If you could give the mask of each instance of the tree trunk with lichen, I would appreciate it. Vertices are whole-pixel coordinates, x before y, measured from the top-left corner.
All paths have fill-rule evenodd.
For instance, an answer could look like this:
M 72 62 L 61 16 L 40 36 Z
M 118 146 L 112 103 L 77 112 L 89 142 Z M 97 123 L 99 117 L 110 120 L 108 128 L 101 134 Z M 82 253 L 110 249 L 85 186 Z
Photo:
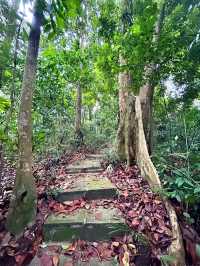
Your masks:
M 127 160 L 127 156 L 129 157 L 129 161 L 132 161 L 130 152 L 132 148 L 126 145 L 131 145 L 131 136 L 129 120 L 131 120 L 131 118 L 130 111 L 128 107 L 129 105 L 127 104 L 131 89 L 132 81 L 131 75 L 128 71 L 124 71 L 124 72 L 119 73 L 118 79 L 119 89 L 119 124 L 117 134 L 116 143 L 116 147 L 117 153 L 120 159 L 124 161 Z M 121 67 L 122 66 L 126 64 L 125 60 L 124 60 L 121 55 L 119 59 Z
M 79 81 L 77 87 L 76 104 L 76 109 L 75 126 L 75 136 L 76 146 L 78 147 L 82 145 L 83 143 L 83 134 L 81 130 L 82 111 L 82 91 Z
M 41 1 L 37 1 L 35 5 L 35 9 L 33 17 L 33 21 L 30 32 L 23 79 L 18 125 L 19 143 L 19 153 L 18 164 L 16 172 L 16 178 L 12 197 L 10 205 L 6 225 L 7 229 L 13 234 L 18 235 L 23 232 L 24 228 L 34 223 L 36 215 L 36 203 L 37 199 L 36 192 L 36 188 L 33 175 L 32 174 L 32 120 L 31 116 L 32 102 L 32 98 L 36 75 L 36 70 L 38 53 L 40 36 L 40 32 L 42 16 L 41 5 Z
M 155 85 L 153 79 L 158 68 L 154 62 L 153 63 L 146 66 L 145 71 L 144 77 L 146 81 L 144 85 L 140 88 L 139 94 L 141 103 L 142 113 L 144 132 L 147 144 L 149 154 L 153 153 L 152 152 L 152 139 L 153 131 L 152 127 L 153 121 L 153 101 L 154 89 Z M 165 5 L 166 7 L 165 0 L 161 5 L 160 12 L 155 26 L 153 38 L 153 45 L 157 48 L 160 37 L 160 34 L 164 23 L 165 13 Z
M 126 99 L 126 110 L 124 118 L 124 132 L 123 134 L 125 142 L 125 154 L 128 166 L 129 166 L 134 162 L 138 165 L 141 171 L 142 176 L 146 179 L 152 189 L 161 189 L 162 187 L 158 174 L 150 158 L 145 137 L 143 125 L 143 121 L 141 104 L 139 96 L 135 96 L 130 93 Z M 178 266 L 184 266 L 185 264 L 184 248 L 181 234 L 176 213 L 173 207 L 167 199 L 163 199 L 163 201 L 167 210 L 172 227 L 172 242 L 168 249 L 167 255 L 174 258 L 172 263 L 169 265 Z
M 139 94 L 141 103 L 142 113 L 143 122 L 144 132 L 146 140 L 149 153 L 150 155 L 152 152 L 152 137 L 153 132 L 152 128 L 153 118 L 152 114 L 153 110 L 153 101 L 154 87 L 149 81 L 141 88 Z
M 135 134 L 136 140 L 135 139 L 136 147 L 136 155 L 135 160 L 141 171 L 142 176 L 146 179 L 152 189 L 163 189 L 157 172 L 150 158 L 147 146 L 145 135 L 144 133 L 142 113 L 140 98 L 137 96 L 132 99 L 133 109 L 135 109 L 135 125 L 134 129 L 136 130 Z M 167 210 L 172 227 L 172 241 L 168 249 L 168 255 L 174 258 L 172 263 L 169 263 L 169 265 L 178 266 L 185 266 L 185 254 L 183 242 L 182 237 L 175 210 L 169 201 L 164 197 L 163 201 Z
M 82 93 L 80 84 L 78 82 L 77 88 L 76 103 L 76 111 L 75 126 L 75 134 L 79 134 L 81 130 L 81 117 L 82 101 Z

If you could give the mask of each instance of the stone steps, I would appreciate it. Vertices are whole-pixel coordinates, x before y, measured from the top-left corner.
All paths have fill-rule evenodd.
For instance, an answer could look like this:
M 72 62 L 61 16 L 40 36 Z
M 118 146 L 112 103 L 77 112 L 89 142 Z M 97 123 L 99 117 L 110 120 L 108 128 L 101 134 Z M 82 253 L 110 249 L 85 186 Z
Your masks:
M 83 160 L 80 160 L 72 164 L 68 165 L 68 168 L 67 166 L 66 170 L 68 174 L 83 173 L 98 173 L 104 170 L 103 169 L 101 166 L 100 160 L 95 158 L 92 159 L 88 158 L 87 158 Z
M 117 260 L 117 258 L 110 258 L 109 260 L 101 259 L 101 261 L 99 257 L 91 257 L 88 261 L 74 260 L 73 261 L 73 257 L 62 252 L 59 255 L 57 252 L 60 248 L 64 250 L 63 251 L 67 249 L 67 247 L 69 247 L 71 243 L 64 242 L 59 244 L 55 242 L 51 242 L 47 244 L 49 245 L 44 245 L 46 246 L 41 248 L 39 254 L 36 255 L 29 265 L 30 266 L 48 266 L 45 264 L 41 264 L 41 257 L 50 256 L 51 258 L 56 257 L 58 258 L 58 262 L 57 266 L 84 266 L 118 266 L 119 264 Z M 47 265 L 53 265 L 49 262 L 44 261 L 49 264 Z
M 86 155 L 86 158 L 91 159 L 101 160 L 105 157 L 104 156 L 103 154 L 90 154 Z
M 52 243 L 59 245 L 66 242 L 71 243 L 75 240 L 82 239 L 90 242 L 109 241 L 112 237 L 119 236 L 123 236 L 127 233 L 130 233 L 130 229 L 126 224 L 118 209 L 110 207 L 111 208 L 97 207 L 94 209 L 78 209 L 72 213 L 68 214 L 51 214 L 47 219 L 43 227 L 43 239 L 46 246 L 47 243 L 46 254 L 51 255 L 55 254 L 49 254 L 50 250 L 48 247 Z M 72 182 L 69 188 L 65 190 L 57 192 L 56 199 L 60 202 L 71 201 L 83 197 L 88 200 L 103 199 L 109 199 L 113 197 L 117 194 L 117 189 L 107 178 L 101 175 L 97 174 L 103 171 L 101 167 L 100 161 L 102 158 L 102 154 L 94 155 L 88 154 L 85 160 L 81 160 L 68 166 L 67 169 L 67 173 L 72 175 Z M 59 261 L 57 266 L 64 266 L 68 265 L 81 266 L 115 266 L 120 265 L 115 257 L 109 261 L 103 261 L 99 260 L 99 257 L 93 258 L 86 262 L 80 260 L 74 261 L 72 257 L 65 254 L 59 254 Z M 149 258 L 145 260 L 145 255 L 138 255 L 138 262 L 134 262 L 136 266 L 146 265 L 150 265 Z M 40 253 L 34 257 L 34 258 L 29 266 L 37 266 L 41 264 Z M 66 180 L 66 183 L 69 182 L 70 175 Z M 63 186 L 64 188 L 65 180 Z M 62 188 L 62 183 L 60 187 Z
M 111 208 L 107 209 L 102 207 L 96 207 L 98 208 L 88 210 L 84 209 L 79 209 L 72 213 L 67 215 L 65 214 L 61 214 L 57 215 L 53 214 L 48 217 L 43 228 L 45 242 L 48 241 L 72 241 L 75 239 L 80 239 L 90 241 L 110 240 L 112 236 L 124 235 L 127 230 L 124 220 L 117 209 Z M 95 156 L 89 155 L 89 158 L 75 162 L 67 167 L 67 173 L 80 173 L 80 175 L 71 176 L 72 182 L 70 186 L 65 190 L 58 192 L 56 198 L 59 202 L 71 201 L 83 197 L 88 200 L 105 199 L 110 199 L 117 195 L 117 190 L 107 177 L 97 174 L 98 171 L 102 171 L 101 165 L 99 160 Z M 85 173 L 85 171 L 90 171 L 90 173 Z M 92 170 L 96 173 L 91 173 Z
M 117 196 L 117 190 L 116 188 L 106 177 L 93 174 L 83 174 L 76 178 L 73 184 L 70 188 L 63 191 L 61 191 L 57 194 L 56 198 L 59 202 L 70 201 L 83 197 L 88 200 L 98 199 L 102 199 L 104 198 L 108 199 L 113 198 L 116 194 Z
M 79 239 L 90 241 L 96 241 L 109 240 L 115 236 L 124 235 L 128 231 L 128 227 L 125 225 L 124 220 L 119 213 L 118 209 L 112 208 L 106 209 L 102 207 L 99 207 L 94 209 L 88 210 L 84 209 L 80 209 L 71 214 L 63 214 L 55 215 L 53 214 L 48 217 L 43 227 L 43 234 L 45 242 L 52 241 L 71 241 Z
M 80 167 L 72 168 L 68 167 L 67 169 L 66 167 L 66 172 L 69 174 L 85 173 L 99 173 L 103 171 L 103 168 L 99 167 Z

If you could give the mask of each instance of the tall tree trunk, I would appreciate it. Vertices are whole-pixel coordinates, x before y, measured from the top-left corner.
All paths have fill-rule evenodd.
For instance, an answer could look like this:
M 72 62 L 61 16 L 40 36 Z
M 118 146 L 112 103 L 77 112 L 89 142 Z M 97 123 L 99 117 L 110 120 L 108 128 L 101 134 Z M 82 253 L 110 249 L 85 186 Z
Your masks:
M 140 97 L 142 111 L 143 123 L 144 131 L 146 139 L 149 154 L 153 153 L 152 152 L 152 133 L 153 135 L 152 128 L 153 118 L 152 114 L 153 110 L 153 103 L 154 87 L 155 85 L 152 79 L 155 73 L 157 68 L 155 63 L 153 61 L 153 63 L 147 66 L 146 65 L 145 76 L 146 82 L 140 89 L 139 95 Z M 157 22 L 156 22 L 154 34 L 153 39 L 153 43 L 156 47 L 157 46 L 159 41 L 161 31 L 163 26 L 165 14 L 165 0 L 161 7 Z
M 83 134 L 81 130 L 82 114 L 82 86 L 81 81 L 80 79 L 77 83 L 77 87 L 76 104 L 76 109 L 75 126 L 75 136 L 76 146 L 78 147 L 82 145 L 83 143 Z M 80 32 L 77 33 L 79 42 L 79 46 L 80 52 L 83 48 L 84 50 L 84 34 L 83 29 L 79 28 L 81 29 Z M 80 68 L 82 71 L 82 62 L 80 62 Z M 81 22 L 78 19 L 77 23 Z M 78 23 L 78 27 L 80 26 Z
M 35 9 L 33 17 L 33 21 L 29 36 L 29 40 L 23 79 L 22 86 L 22 90 L 19 114 L 18 126 L 19 142 L 19 152 L 18 165 L 17 167 L 15 184 L 13 192 L 13 197 L 10 204 L 7 220 L 7 227 L 10 232 L 17 235 L 21 233 L 25 227 L 33 223 L 34 223 L 36 214 L 36 189 L 34 179 L 32 173 L 32 121 L 31 117 L 32 101 L 32 97 L 36 76 L 36 70 L 38 53 L 40 36 L 40 31 L 42 19 L 41 1 L 37 0 L 35 5 Z
M 81 130 L 82 110 L 82 89 L 80 85 L 80 82 L 78 82 L 77 88 L 76 105 L 76 109 L 75 126 L 75 143 L 77 148 L 81 146 L 83 143 L 83 134 Z
M 120 159 L 123 160 L 127 160 L 129 165 L 132 161 L 133 157 L 132 155 L 133 151 L 131 131 L 131 109 L 129 103 L 130 92 L 131 92 L 132 79 L 130 74 L 128 70 L 123 72 L 119 73 L 118 79 L 119 89 L 119 107 L 120 119 L 117 134 L 116 145 L 117 153 Z M 125 65 L 126 61 L 120 56 L 119 60 L 121 66 Z
M 142 113 L 143 123 L 144 131 L 148 149 L 149 154 L 153 153 L 152 152 L 152 133 L 153 135 L 152 128 L 152 123 L 153 115 L 152 117 L 153 107 L 153 102 L 154 86 L 149 82 L 147 82 L 140 90 L 139 94 L 141 103 Z
M 76 103 L 76 111 L 75 126 L 75 134 L 78 135 L 80 134 L 81 128 L 81 119 L 82 103 L 82 92 L 81 87 L 79 81 L 77 87 Z

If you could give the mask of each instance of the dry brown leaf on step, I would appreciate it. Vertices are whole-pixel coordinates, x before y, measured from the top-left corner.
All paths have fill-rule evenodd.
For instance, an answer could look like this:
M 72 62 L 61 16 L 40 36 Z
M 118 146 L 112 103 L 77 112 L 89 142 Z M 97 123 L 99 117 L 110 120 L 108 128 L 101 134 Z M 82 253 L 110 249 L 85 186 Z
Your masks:
M 129 248 L 132 254 L 136 254 L 137 252 L 136 246 L 133 244 L 128 244 L 128 248 Z
M 58 255 L 54 255 L 52 259 L 53 263 L 53 266 L 58 266 L 59 262 L 59 256 Z
M 11 239 L 12 238 L 10 233 L 8 232 L 7 232 L 4 237 L 1 243 L 1 246 L 8 246 L 8 244 Z
M 73 262 L 65 262 L 64 266 L 73 266 Z
M 127 252 L 126 250 L 125 252 L 122 259 L 123 266 L 129 266 L 130 259 L 129 254 L 128 250 Z
M 77 241 L 75 241 L 75 242 L 68 246 L 67 250 L 65 251 L 67 252 L 71 252 L 76 250 L 77 246 Z
M 91 208 L 90 204 L 85 204 L 85 209 L 89 210 Z
M 51 256 L 47 255 L 48 254 L 43 254 L 41 258 L 40 256 L 40 264 L 42 265 L 49 266 L 53 266 L 53 264 Z
M 120 243 L 116 241 L 114 241 L 113 243 L 112 241 L 112 246 L 115 247 L 119 247 L 119 245 Z

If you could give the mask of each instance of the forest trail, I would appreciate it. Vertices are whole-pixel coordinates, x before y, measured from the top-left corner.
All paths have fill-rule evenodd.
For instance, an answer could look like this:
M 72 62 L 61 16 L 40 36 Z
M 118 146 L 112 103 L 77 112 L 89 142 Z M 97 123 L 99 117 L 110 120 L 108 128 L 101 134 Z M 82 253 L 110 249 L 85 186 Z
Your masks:
M 136 166 L 130 167 L 120 164 L 113 169 L 109 166 L 105 171 L 105 162 L 103 154 L 96 154 L 78 153 L 71 156 L 64 156 L 55 164 L 50 160 L 45 167 L 38 166 L 37 176 L 41 176 L 38 185 L 39 198 L 41 199 L 38 204 L 40 212 L 39 215 L 43 217 L 41 228 L 42 234 L 38 241 L 39 247 L 35 256 L 29 266 L 84 266 L 88 265 L 93 266 L 103 265 L 107 266 L 122 265 L 130 266 L 153 265 L 160 265 L 156 258 L 166 251 L 171 242 L 172 234 L 170 220 L 163 202 L 158 194 L 154 193 L 147 182 L 140 174 L 140 169 Z M 44 200 L 44 191 L 48 197 Z M 50 179 L 50 173 L 54 173 Z
M 113 235 L 119 234 L 118 227 L 123 228 L 124 221 L 116 208 L 98 207 L 92 208 L 86 206 L 84 209 L 78 209 L 70 215 L 63 214 L 55 215 L 53 214 L 49 216 L 44 226 L 44 237 L 45 241 L 71 241 L 76 239 L 80 239 L 90 241 L 109 240 Z M 97 155 L 89 156 L 85 159 L 74 163 L 65 168 L 68 173 L 66 183 L 73 179 L 73 181 L 68 189 L 64 189 L 56 194 L 56 200 L 67 205 L 68 201 L 79 200 L 82 198 L 89 201 L 90 200 L 111 199 L 117 194 L 117 190 L 110 180 L 102 174 L 103 170 L 100 161 L 101 157 Z
M 118 192 L 116 187 L 111 182 L 103 173 L 103 169 L 101 165 L 101 161 L 103 157 L 101 154 L 88 154 L 85 159 L 79 160 L 67 166 L 65 170 L 67 174 L 66 179 L 61 190 L 57 191 L 55 194 L 56 201 L 66 205 L 73 201 L 77 201 L 82 199 L 95 202 L 95 206 L 88 205 L 84 205 L 83 208 L 79 208 L 70 214 L 62 213 L 54 213 L 49 215 L 43 226 L 44 247 L 47 247 L 48 251 L 48 255 L 54 256 L 54 253 L 49 246 L 59 245 L 63 247 L 67 247 L 77 240 L 93 242 L 95 243 L 99 241 L 110 241 L 112 237 L 124 236 L 129 230 L 128 226 L 127 226 L 120 210 L 115 207 L 109 205 L 109 200 L 114 199 Z M 102 261 L 98 258 L 93 258 L 88 262 L 80 261 L 72 262 L 70 256 L 59 254 L 59 265 L 78 265 L 82 266 L 87 265 L 103 265 L 110 266 L 118 265 L 117 260 L 113 259 L 106 261 Z M 36 256 L 31 263 L 30 266 L 38 265 L 40 259 Z M 101 202 L 98 207 L 98 201 L 104 201 L 103 207 Z M 67 184 L 67 188 L 65 190 L 65 184 Z

